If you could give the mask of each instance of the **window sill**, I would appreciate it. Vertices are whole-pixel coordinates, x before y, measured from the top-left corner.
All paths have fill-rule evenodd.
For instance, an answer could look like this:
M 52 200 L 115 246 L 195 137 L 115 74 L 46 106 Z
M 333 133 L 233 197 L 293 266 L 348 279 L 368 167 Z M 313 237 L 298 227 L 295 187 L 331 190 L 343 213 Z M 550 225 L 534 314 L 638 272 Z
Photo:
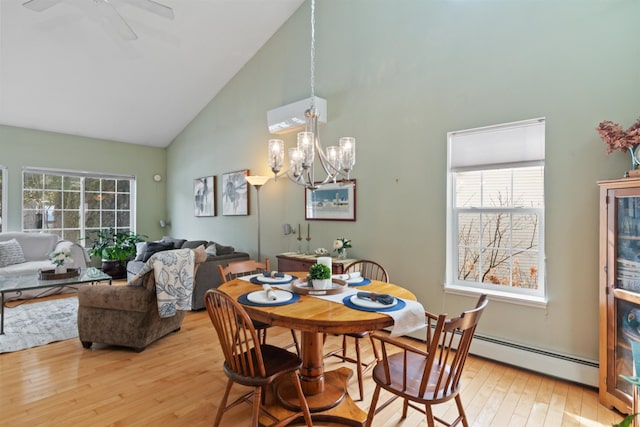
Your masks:
M 473 296 L 478 296 L 481 294 L 486 294 L 490 297 L 492 301 L 496 301 L 527 306 L 532 307 L 546 309 L 548 302 L 546 298 L 527 295 L 516 294 L 483 289 L 477 289 L 455 285 L 445 285 L 444 288 L 445 293 L 454 295 Z

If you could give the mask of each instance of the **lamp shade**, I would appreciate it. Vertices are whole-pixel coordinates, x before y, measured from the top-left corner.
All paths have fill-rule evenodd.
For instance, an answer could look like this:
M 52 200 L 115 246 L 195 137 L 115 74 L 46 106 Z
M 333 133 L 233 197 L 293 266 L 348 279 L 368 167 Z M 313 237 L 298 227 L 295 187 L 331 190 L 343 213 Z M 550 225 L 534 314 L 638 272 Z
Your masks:
M 251 185 L 258 187 L 263 185 L 271 178 L 268 176 L 262 176 L 255 175 L 251 176 L 246 176 L 245 178 L 247 182 Z

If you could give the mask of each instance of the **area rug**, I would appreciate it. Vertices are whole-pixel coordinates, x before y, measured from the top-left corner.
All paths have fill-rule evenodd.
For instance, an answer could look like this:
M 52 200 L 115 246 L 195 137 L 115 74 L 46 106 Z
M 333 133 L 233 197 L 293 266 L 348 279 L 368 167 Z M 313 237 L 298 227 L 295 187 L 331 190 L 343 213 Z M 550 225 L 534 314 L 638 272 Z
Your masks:
M 78 302 L 76 295 L 68 297 L 33 303 L 26 303 L 11 308 L 5 307 L 4 330 L 4 335 L 0 335 L 0 353 L 11 352 L 47 344 L 52 342 L 74 338 L 78 336 L 77 322 Z

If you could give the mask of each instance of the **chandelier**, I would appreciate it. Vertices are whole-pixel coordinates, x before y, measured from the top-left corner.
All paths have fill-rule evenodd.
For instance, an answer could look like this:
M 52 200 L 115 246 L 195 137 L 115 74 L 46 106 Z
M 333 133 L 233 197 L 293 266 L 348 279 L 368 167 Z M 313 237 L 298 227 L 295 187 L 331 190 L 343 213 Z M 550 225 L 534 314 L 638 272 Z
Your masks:
M 297 134 L 297 146 L 288 149 L 289 163 L 289 168 L 281 172 L 285 157 L 283 140 L 277 139 L 270 139 L 268 145 L 268 162 L 276 180 L 280 176 L 286 174 L 291 181 L 312 191 L 327 183 L 336 183 L 339 176 L 344 176 L 348 181 L 355 162 L 355 137 L 340 137 L 338 146 L 329 146 L 324 151 L 320 143 L 318 119 L 319 114 L 315 104 L 315 0 L 311 0 L 311 34 L 310 67 L 311 100 L 310 108 L 305 111 L 305 131 Z M 314 167 L 317 156 L 326 176 L 321 181 L 316 181 Z

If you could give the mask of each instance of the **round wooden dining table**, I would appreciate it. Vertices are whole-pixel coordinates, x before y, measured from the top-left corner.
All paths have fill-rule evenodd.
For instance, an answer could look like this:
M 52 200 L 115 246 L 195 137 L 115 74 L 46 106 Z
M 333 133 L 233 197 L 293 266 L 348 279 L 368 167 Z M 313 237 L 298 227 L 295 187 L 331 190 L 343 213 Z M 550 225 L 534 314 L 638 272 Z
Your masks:
M 317 421 L 335 422 L 346 425 L 360 426 L 365 424 L 367 414 L 354 403 L 347 391 L 347 384 L 352 374 L 351 368 L 342 367 L 327 373 L 324 369 L 324 334 L 341 334 L 377 330 L 393 325 L 393 318 L 382 313 L 363 311 L 350 308 L 343 304 L 308 295 L 301 295 L 299 300 L 292 304 L 276 306 L 243 306 L 251 318 L 268 324 L 301 331 L 301 357 L 303 365 L 300 371 L 300 377 L 304 393 L 312 413 L 312 418 Z M 389 283 L 372 280 L 370 284 L 355 288 L 359 291 L 382 293 L 409 300 L 416 300 L 415 295 L 402 287 Z M 260 289 L 260 286 L 240 278 L 222 284 L 218 289 L 236 299 L 240 296 Z M 298 407 L 297 395 L 292 385 L 285 382 L 278 385 L 277 396 L 284 411 Z M 307 273 L 294 272 L 289 274 L 299 277 L 305 277 Z M 269 408 L 277 414 L 278 408 Z

